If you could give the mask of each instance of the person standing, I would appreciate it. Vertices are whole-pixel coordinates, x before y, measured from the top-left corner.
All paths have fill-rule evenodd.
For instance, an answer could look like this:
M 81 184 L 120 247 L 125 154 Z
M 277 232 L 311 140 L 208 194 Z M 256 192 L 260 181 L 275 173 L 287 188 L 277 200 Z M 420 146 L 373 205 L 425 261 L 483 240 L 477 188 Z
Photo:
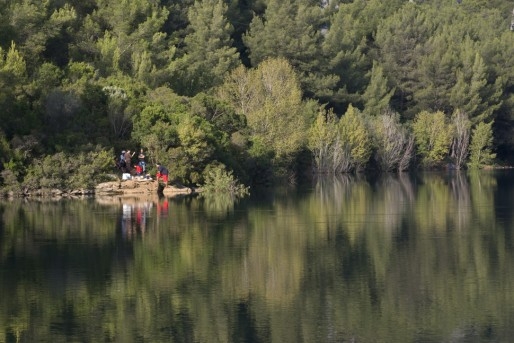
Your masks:
M 120 155 L 119 160 L 119 167 L 122 173 L 125 173 L 126 171 L 126 167 L 125 156 L 126 152 L 127 151 L 123 150 Z
M 131 159 L 135 152 L 130 153 L 132 152 L 129 150 L 127 150 L 125 154 L 125 161 L 127 172 L 130 173 L 132 169 Z
M 157 172 L 156 177 L 157 181 L 162 180 L 162 181 L 165 185 L 165 187 L 167 187 L 168 181 L 168 175 L 169 173 L 167 168 L 158 163 L 157 166 Z
M 143 176 L 145 173 L 146 175 L 146 164 L 144 152 L 143 148 L 142 147 L 138 156 L 138 164 L 141 168 Z

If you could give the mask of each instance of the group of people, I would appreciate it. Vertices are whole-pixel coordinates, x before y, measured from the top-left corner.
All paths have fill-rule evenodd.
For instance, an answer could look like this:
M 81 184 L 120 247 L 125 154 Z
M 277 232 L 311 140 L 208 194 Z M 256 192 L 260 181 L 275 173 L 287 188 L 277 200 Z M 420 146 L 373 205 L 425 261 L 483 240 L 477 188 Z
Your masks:
M 136 152 L 131 152 L 131 150 L 122 151 L 118 161 L 117 165 L 123 174 L 127 173 L 130 175 L 142 176 L 146 177 L 148 176 L 147 171 L 144 151 L 141 147 L 138 157 L 137 155 L 138 161 L 133 166 L 132 159 Z M 162 181 L 166 186 L 168 182 L 168 176 L 169 174 L 168 169 L 159 163 L 157 163 L 157 171 L 156 178 L 158 181 Z
M 138 161 L 134 166 L 132 163 L 132 158 L 136 152 L 131 152 L 131 150 L 123 150 L 119 158 L 119 169 L 124 173 L 128 173 L 132 175 L 133 173 L 133 169 L 135 169 L 135 174 L 139 176 L 146 174 L 146 164 L 145 157 L 143 149 L 141 149 L 138 157 Z

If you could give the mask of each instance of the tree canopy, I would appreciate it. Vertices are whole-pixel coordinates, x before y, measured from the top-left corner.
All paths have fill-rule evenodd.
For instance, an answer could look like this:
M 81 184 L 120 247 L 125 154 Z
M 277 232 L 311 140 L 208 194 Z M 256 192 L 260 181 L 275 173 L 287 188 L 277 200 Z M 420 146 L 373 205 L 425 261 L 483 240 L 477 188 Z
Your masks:
M 328 122 L 339 122 L 350 112 L 366 135 L 351 144 L 363 145 L 364 155 L 350 171 L 378 167 L 392 168 L 382 159 L 390 153 L 373 145 L 389 136 L 379 132 L 385 125 L 407 140 L 402 150 L 410 151 L 407 143 L 416 137 L 416 149 L 425 149 L 422 141 L 428 127 L 416 128 L 416 121 L 451 123 L 454 113 L 465 113 L 469 121 L 468 132 L 475 132 L 475 143 L 471 144 L 471 135 L 460 135 L 459 166 L 514 162 L 514 32 L 510 30 L 512 3 L 506 0 L 420 1 L 371 1 L 251 0 L 242 2 L 217 0 L 160 1 L 120 0 L 55 1 L 13 0 L 0 5 L 0 126 L 7 156 L 0 167 L 0 173 L 13 176 L 0 179 L 1 186 L 13 186 L 14 180 L 22 185 L 30 164 L 53 154 L 91 153 L 97 149 L 118 152 L 125 148 L 146 148 L 154 160 L 163 159 L 169 164 L 172 175 L 185 182 L 201 183 L 208 169 L 217 166 L 243 178 L 273 174 L 292 175 L 309 168 L 304 162 L 307 155 L 315 169 L 319 145 L 313 141 L 313 133 L 324 125 L 318 114 L 330 111 L 334 117 Z M 452 160 L 453 149 L 446 149 L 428 164 L 428 150 L 416 151 L 418 165 L 439 167 Z M 469 164 L 470 150 L 490 125 L 491 138 L 479 144 L 487 148 L 489 158 Z M 448 145 L 457 139 L 458 130 L 448 130 L 454 137 L 436 137 Z M 35 142 L 36 149 L 25 147 L 25 154 L 15 153 L 22 142 Z M 331 129 L 340 132 L 336 124 Z

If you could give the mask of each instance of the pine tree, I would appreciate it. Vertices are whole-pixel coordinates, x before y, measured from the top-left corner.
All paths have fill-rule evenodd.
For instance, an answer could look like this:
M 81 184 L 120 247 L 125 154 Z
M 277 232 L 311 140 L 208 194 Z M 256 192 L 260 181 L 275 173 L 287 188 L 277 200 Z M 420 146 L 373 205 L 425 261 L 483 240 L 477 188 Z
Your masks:
M 206 0 L 204 1 L 196 1 L 189 11 L 188 16 L 190 23 L 190 28 L 192 32 L 185 37 L 185 55 L 172 63 L 171 68 L 174 77 L 172 84 L 177 93 L 191 96 L 221 84 L 225 76 L 239 64 L 239 57 L 236 48 L 232 47 L 232 41 L 231 36 L 233 29 L 226 17 L 227 7 L 222 0 Z
M 271 57 L 281 57 L 287 59 L 298 73 L 303 91 L 307 96 L 324 97 L 331 95 L 337 81 L 333 74 L 327 73 L 327 63 L 321 52 L 322 29 L 324 11 L 317 5 L 312 5 L 308 1 L 270 0 L 263 17 L 256 16 L 252 21 L 248 32 L 244 35 L 243 40 L 249 51 L 249 56 L 252 66 L 256 66 L 264 60 Z
M 364 113 L 372 115 L 378 115 L 388 108 L 391 97 L 394 93 L 394 89 L 390 89 L 387 84 L 387 78 L 384 76 L 382 67 L 378 63 L 374 62 L 371 74 L 370 82 L 362 97 L 364 102 Z

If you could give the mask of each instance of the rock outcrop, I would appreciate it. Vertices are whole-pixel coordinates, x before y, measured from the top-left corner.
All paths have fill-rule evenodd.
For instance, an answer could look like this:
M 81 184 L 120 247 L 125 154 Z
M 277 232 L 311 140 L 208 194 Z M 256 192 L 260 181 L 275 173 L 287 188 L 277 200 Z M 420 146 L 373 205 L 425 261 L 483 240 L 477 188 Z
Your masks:
M 161 191 L 165 195 L 169 196 L 183 194 L 190 194 L 195 192 L 192 188 L 172 186 L 163 187 L 158 181 L 149 179 L 130 179 L 132 180 L 127 180 L 106 182 L 99 184 L 95 188 L 95 195 L 137 195 L 156 194 Z

